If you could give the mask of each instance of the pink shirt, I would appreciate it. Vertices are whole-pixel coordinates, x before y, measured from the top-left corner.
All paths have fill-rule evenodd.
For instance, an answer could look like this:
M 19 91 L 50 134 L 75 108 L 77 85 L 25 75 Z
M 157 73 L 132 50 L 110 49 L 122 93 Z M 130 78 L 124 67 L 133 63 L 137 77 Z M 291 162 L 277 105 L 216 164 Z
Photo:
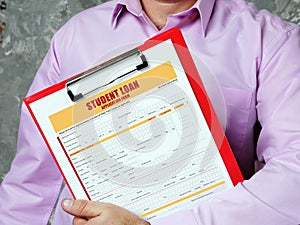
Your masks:
M 114 49 L 128 44 L 141 42 L 172 27 L 180 28 L 191 51 L 207 64 L 208 68 L 218 81 L 225 99 L 227 114 L 226 134 L 246 180 L 235 187 L 196 207 L 164 218 L 151 221 L 152 225 L 291 225 L 300 224 L 300 57 L 300 29 L 295 25 L 287 23 L 266 11 L 258 11 L 253 5 L 240 0 L 199 0 L 189 11 L 169 16 L 166 27 L 159 31 L 144 13 L 138 0 L 115 0 L 81 12 L 64 25 L 53 37 L 50 48 L 33 82 L 28 95 L 85 70 Z M 46 225 L 60 191 L 62 178 L 51 156 L 25 107 L 23 105 L 19 132 L 18 149 L 10 171 L 2 182 L 0 190 L 0 224 L 19 225 Z M 58 208 L 53 224 L 71 224 L 71 218 Z M 256 147 L 254 140 L 254 125 L 258 119 L 262 127 Z M 265 167 L 254 175 L 254 162 L 256 155 L 259 161 L 266 163 Z M 64 189 L 62 198 L 69 195 L 68 190 Z

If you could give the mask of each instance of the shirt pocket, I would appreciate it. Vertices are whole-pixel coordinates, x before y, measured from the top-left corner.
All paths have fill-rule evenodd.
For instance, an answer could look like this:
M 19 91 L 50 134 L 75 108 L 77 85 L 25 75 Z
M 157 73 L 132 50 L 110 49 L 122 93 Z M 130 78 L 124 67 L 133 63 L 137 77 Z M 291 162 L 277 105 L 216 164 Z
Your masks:
M 242 89 L 232 88 L 222 88 L 224 96 L 226 108 L 226 127 L 225 134 L 236 157 L 239 155 L 243 147 L 248 129 L 248 125 L 250 112 L 252 101 L 252 91 Z

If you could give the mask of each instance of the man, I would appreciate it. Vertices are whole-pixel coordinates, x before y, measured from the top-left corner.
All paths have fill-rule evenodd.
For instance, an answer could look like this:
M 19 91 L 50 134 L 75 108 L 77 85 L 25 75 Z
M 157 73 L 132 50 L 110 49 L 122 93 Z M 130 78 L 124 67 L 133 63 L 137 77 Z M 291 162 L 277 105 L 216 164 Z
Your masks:
M 230 190 L 224 192 L 194 208 L 176 213 L 160 219 L 149 221 L 152 225 L 174 224 L 197 225 L 254 225 L 300 225 L 300 172 L 300 119 L 298 115 L 300 94 L 300 29 L 295 25 L 284 22 L 277 17 L 265 11 L 258 11 L 252 4 L 248 4 L 242 0 L 115 0 L 84 11 L 73 18 L 54 35 L 50 48 L 33 82 L 28 95 L 85 70 L 101 57 L 114 49 L 127 44 L 141 42 L 174 26 L 180 28 L 191 51 L 205 62 L 220 84 L 224 95 L 227 112 L 226 134 L 233 150 L 242 172 L 246 180 Z M 0 191 L 0 224 L 29 225 L 46 224 L 60 190 L 62 179 L 26 108 L 23 105 L 20 126 L 18 151 L 10 171 L 3 181 Z M 65 200 L 62 205 L 65 211 L 75 216 L 74 224 L 99 224 L 138 225 L 149 224 L 124 209 L 110 204 Z M 57 212 L 52 224 L 70 224 L 73 218 L 62 212 L 61 207 L 57 207 Z M 258 160 L 267 164 L 254 175 L 254 162 L 256 155 Z M 255 125 L 258 121 L 262 127 L 257 143 L 254 137 Z M 64 188 L 61 199 L 70 197 L 68 190 Z

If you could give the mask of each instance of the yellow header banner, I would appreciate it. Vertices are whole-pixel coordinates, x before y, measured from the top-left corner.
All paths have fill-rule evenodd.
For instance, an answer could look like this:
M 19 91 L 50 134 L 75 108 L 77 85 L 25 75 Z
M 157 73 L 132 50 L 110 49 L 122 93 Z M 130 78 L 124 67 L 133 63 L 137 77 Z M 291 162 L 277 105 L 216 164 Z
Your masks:
M 170 62 L 167 62 L 143 73 L 139 75 L 112 87 L 89 98 L 73 105 L 69 107 L 50 116 L 49 118 L 56 133 L 57 133 L 80 122 L 100 113 L 120 103 L 130 99 L 160 85 L 172 80 L 176 78 L 176 74 L 173 67 Z

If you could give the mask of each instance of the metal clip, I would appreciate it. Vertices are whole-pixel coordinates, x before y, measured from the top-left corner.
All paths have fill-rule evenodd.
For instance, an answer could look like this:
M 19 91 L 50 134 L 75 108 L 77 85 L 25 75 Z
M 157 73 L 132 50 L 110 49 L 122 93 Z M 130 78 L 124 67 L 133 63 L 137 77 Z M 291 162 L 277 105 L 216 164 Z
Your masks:
M 145 56 L 143 54 L 138 48 L 135 48 L 123 54 L 93 68 L 85 72 L 79 76 L 73 78 L 67 81 L 66 84 L 67 92 L 70 98 L 74 103 L 84 97 L 83 96 L 88 94 L 98 89 L 102 88 L 111 84 L 115 82 L 119 79 L 135 71 L 138 71 L 148 66 L 148 63 Z M 75 95 L 70 89 L 70 86 L 76 83 L 88 78 L 90 76 L 98 72 L 116 64 L 134 55 L 139 55 L 141 59 L 142 63 L 137 65 L 136 65 L 135 69 L 133 69 L 115 78 L 107 83 L 104 84 L 85 93 L 79 93 Z

